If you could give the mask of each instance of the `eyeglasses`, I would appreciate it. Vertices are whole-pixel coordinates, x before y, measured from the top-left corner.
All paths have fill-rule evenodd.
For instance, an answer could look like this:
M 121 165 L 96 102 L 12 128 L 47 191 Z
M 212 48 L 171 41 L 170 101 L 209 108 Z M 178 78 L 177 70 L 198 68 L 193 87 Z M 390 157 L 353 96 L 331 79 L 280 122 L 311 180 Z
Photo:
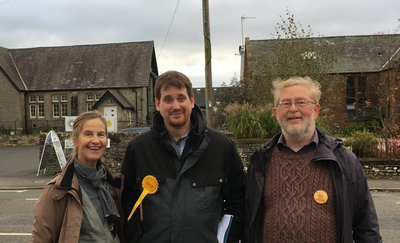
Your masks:
M 294 103 L 296 107 L 304 107 L 309 103 L 315 104 L 316 102 L 311 101 L 303 99 L 299 100 L 295 100 L 294 102 L 290 101 L 283 101 L 279 102 L 277 106 L 280 106 L 284 108 L 288 108 L 292 106 L 293 102 Z

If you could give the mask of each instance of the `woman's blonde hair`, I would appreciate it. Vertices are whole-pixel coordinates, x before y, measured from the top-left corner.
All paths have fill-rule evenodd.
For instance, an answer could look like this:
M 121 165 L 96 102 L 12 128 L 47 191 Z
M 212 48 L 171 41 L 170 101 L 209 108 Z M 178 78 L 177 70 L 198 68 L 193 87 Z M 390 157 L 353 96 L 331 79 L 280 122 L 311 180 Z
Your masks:
M 78 141 L 80 133 L 81 133 L 84 123 L 90 120 L 95 119 L 99 119 L 103 122 L 106 134 L 106 138 L 108 138 L 106 120 L 100 112 L 96 110 L 92 111 L 90 111 L 81 113 L 75 120 L 73 126 L 73 130 L 70 137 L 70 141 Z M 69 156 L 71 160 L 77 156 L 77 148 L 74 147 L 70 153 Z
M 283 89 L 289 87 L 296 85 L 302 85 L 308 87 L 310 91 L 310 97 L 315 103 L 319 103 L 321 95 L 321 91 L 320 90 L 321 86 L 318 82 L 313 80 L 309 77 L 305 76 L 307 77 L 292 77 L 286 80 L 284 80 L 278 79 L 273 82 L 273 86 L 272 93 L 274 97 L 274 105 L 277 106 L 280 98 L 280 94 Z

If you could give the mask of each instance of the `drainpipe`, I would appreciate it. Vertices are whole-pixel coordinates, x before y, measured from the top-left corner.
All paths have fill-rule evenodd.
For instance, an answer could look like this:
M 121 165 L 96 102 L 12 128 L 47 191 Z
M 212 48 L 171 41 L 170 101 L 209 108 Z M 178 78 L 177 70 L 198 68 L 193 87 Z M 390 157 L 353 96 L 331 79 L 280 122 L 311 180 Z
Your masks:
M 138 126 L 138 118 L 137 103 L 138 105 L 137 96 L 137 91 L 135 89 L 131 89 L 135 92 L 135 106 L 136 120 L 136 126 Z
M 30 111 L 27 112 L 27 92 L 24 92 L 24 112 L 25 110 L 24 114 L 25 112 L 24 118 L 25 116 L 24 127 L 25 125 L 24 130 L 25 134 L 28 134 L 28 114 Z M 31 135 L 33 133 L 32 131 Z M 16 130 L 15 133 L 16 135 Z

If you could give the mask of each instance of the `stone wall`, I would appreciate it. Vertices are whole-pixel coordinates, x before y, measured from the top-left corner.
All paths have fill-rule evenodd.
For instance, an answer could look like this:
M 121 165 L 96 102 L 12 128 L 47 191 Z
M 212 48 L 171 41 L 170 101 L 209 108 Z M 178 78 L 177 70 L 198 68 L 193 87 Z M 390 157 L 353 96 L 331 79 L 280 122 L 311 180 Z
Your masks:
M 40 145 L 39 140 L 39 136 L 37 135 L 6 135 L 2 134 L 4 135 L 0 135 L 0 146 L 23 146 L 36 145 Z
M 121 167 L 127 144 L 132 139 L 138 134 L 135 133 L 109 133 L 110 144 L 110 148 L 107 148 L 103 157 L 106 164 L 115 172 L 119 172 Z M 365 175 L 370 178 L 400 179 L 400 161 L 360 161 L 364 169 Z M 39 136 L 0 136 L 0 146 L 30 145 L 37 144 L 41 145 L 40 148 L 40 156 L 43 149 L 43 147 L 47 134 L 42 132 Z M 242 159 L 244 166 L 247 168 L 251 155 L 264 144 L 268 141 L 267 140 L 251 139 L 239 139 L 234 141 L 236 145 L 238 152 Z M 53 173 L 59 171 L 60 167 L 53 148 L 51 148 L 51 152 L 48 160 L 48 164 L 46 169 L 46 173 Z M 68 132 L 59 132 L 58 135 L 63 146 L 65 143 L 65 139 L 69 139 L 70 133 Z M 64 149 L 64 153 L 67 155 L 70 149 Z
M 362 166 L 363 164 L 364 171 L 367 177 L 370 178 L 391 179 L 400 179 L 400 161 L 361 161 Z
M 266 139 L 236 139 L 238 140 L 234 140 L 237 150 L 239 154 L 242 159 L 243 164 L 246 169 L 249 163 L 251 155 L 257 150 L 263 146 L 268 140 Z
M 114 172 L 119 172 L 121 167 L 127 145 L 138 133 L 109 133 L 110 144 L 110 148 L 106 148 L 106 150 L 103 156 L 104 161 L 110 169 Z M 57 172 L 60 168 L 55 152 L 53 148 L 51 148 L 46 169 L 46 173 L 52 173 Z M 57 134 L 64 149 L 64 153 L 67 159 L 71 156 L 68 155 L 72 152 L 72 149 L 64 148 L 65 140 L 70 138 L 71 132 L 58 132 Z M 40 157 L 43 150 L 44 144 L 48 133 L 42 133 L 39 135 L 40 151 Z

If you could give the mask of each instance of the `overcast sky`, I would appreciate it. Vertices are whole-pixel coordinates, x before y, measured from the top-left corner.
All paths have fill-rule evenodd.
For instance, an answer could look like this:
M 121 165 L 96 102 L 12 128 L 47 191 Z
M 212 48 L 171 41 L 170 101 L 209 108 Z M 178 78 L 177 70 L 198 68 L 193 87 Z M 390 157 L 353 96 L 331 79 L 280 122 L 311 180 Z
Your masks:
M 203 32 L 202 1 L 197 0 L 60 0 L 0 0 L 0 46 L 7 48 L 22 48 L 113 43 L 147 41 L 154 41 L 158 67 L 160 74 L 169 70 L 176 70 L 185 73 L 192 81 L 194 87 L 205 87 L 204 74 L 204 41 Z M 280 14 L 285 17 L 287 7 L 295 17 L 296 22 L 300 22 L 306 31 L 309 24 L 315 36 L 371 35 L 380 32 L 392 34 L 399 24 L 400 12 L 400 0 L 281 0 L 277 1 L 259 0 L 209 0 L 212 59 L 212 76 L 213 86 L 221 86 L 222 82 L 229 84 L 232 77 L 240 75 L 240 57 L 237 49 L 242 43 L 241 17 L 246 17 L 243 23 L 243 36 L 255 40 L 273 38 L 276 24 L 281 22 Z

